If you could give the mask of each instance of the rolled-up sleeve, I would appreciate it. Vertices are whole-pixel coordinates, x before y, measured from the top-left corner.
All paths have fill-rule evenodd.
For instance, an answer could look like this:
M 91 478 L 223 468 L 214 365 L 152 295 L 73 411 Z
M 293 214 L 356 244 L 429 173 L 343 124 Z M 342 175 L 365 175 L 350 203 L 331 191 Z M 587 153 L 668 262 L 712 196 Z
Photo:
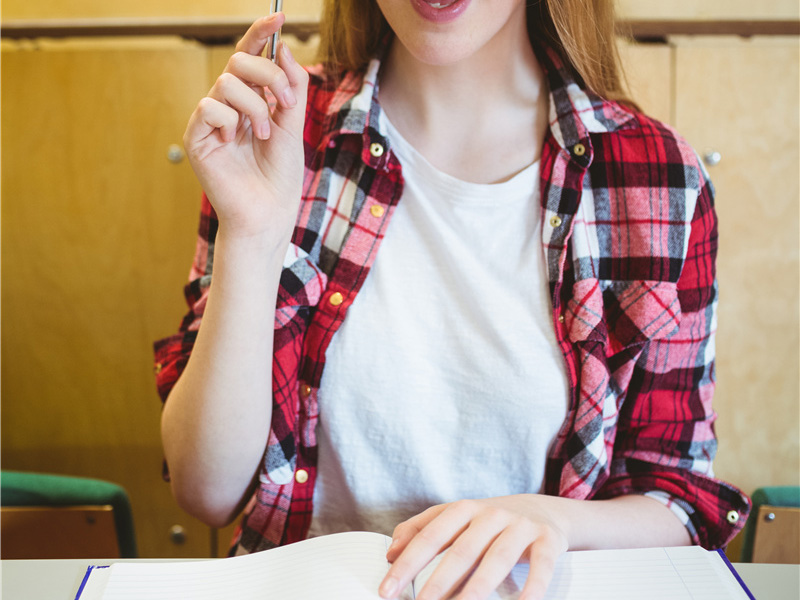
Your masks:
M 201 204 L 200 221 L 195 251 L 188 282 L 184 287 L 184 297 L 189 309 L 181 323 L 177 333 L 154 342 L 154 369 L 156 376 L 156 383 L 160 399 L 164 402 L 183 371 L 189 359 L 204 312 L 211 280 L 214 246 L 218 224 L 217 217 L 207 197 L 203 195 Z
M 717 249 L 717 221 L 713 206 L 713 187 L 703 177 L 691 225 L 687 254 L 677 285 L 677 297 L 680 307 L 679 327 L 675 333 L 646 343 L 635 365 L 625 399 L 620 411 L 609 477 L 595 497 L 606 498 L 635 493 L 647 495 L 667 505 L 685 525 L 694 543 L 713 549 L 724 547 L 744 525 L 750 509 L 749 499 L 733 486 L 714 478 L 712 463 L 717 447 L 714 425 L 716 417 L 712 404 L 715 381 L 714 365 L 717 300 L 718 296 L 715 268 Z

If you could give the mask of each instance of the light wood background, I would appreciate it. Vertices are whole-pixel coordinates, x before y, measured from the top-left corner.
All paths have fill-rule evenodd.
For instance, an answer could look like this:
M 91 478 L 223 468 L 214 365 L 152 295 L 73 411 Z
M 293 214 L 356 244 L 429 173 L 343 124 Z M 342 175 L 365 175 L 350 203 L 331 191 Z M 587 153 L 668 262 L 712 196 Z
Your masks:
M 193 252 L 200 190 L 186 161 L 172 163 L 166 158 L 170 145 L 179 145 L 187 117 L 224 66 L 231 46 L 208 47 L 173 37 L 2 42 L 2 467 L 102 477 L 125 485 L 131 497 L 142 556 L 209 556 L 211 530 L 179 511 L 160 477 L 159 405 L 151 371 L 151 341 L 174 332 L 184 311 L 181 291 Z M 719 276 L 721 291 L 717 364 L 720 453 L 715 464 L 718 475 L 750 492 L 760 485 L 800 484 L 800 383 L 798 347 L 798 222 L 799 51 L 798 38 L 672 38 L 665 43 L 623 46 L 634 96 L 650 114 L 676 126 L 701 153 L 716 149 L 723 159 L 709 171 L 716 185 L 720 228 Z M 128 16 L 126 5 L 96 2 L 25 4 L 17 0 L 3 4 L 3 17 Z M 649 6 L 650 14 L 670 18 L 702 18 L 732 3 L 661 3 L 641 2 L 622 6 Z M 189 5 L 137 2 L 129 7 L 149 16 L 189 12 Z M 792 3 L 775 0 L 758 6 L 757 18 L 783 18 Z M 312 61 L 315 44 L 288 39 L 302 61 Z M 240 2 L 224 6 L 227 15 L 259 9 L 261 3 Z M 193 15 L 218 14 L 219 3 L 192 4 Z M 316 10 L 316 1 L 291 0 L 291 11 Z M 187 540 L 179 545 L 170 540 L 170 528 L 182 526 Z M 217 535 L 223 551 L 230 529 Z
M 26 19 L 135 17 L 214 16 L 224 17 L 239 16 L 257 17 L 268 10 L 270 0 L 232 0 L 222 3 L 217 0 L 174 0 L 170 2 L 155 0 L 118 0 L 111 2 L 104 0 L 74 0 L 70 3 L 59 0 L 39 0 L 35 3 L 24 0 L 5 0 L 2 5 L 2 19 Z M 795 0 L 707 0 L 618 0 L 619 11 L 622 16 L 634 19 L 698 20 L 797 19 L 800 15 L 800 7 Z M 287 12 L 297 17 L 318 15 L 323 0 L 287 0 L 284 5 Z

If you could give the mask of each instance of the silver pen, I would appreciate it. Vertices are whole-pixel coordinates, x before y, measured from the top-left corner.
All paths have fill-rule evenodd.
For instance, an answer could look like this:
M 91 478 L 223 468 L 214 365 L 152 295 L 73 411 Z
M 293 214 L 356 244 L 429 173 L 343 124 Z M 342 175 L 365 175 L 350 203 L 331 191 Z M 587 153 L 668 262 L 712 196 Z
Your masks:
M 277 56 L 277 46 L 278 46 L 280 30 L 279 30 L 272 34 L 269 52 L 269 58 L 275 63 Z M 270 5 L 270 15 L 282 11 L 282 0 L 271 0 Z

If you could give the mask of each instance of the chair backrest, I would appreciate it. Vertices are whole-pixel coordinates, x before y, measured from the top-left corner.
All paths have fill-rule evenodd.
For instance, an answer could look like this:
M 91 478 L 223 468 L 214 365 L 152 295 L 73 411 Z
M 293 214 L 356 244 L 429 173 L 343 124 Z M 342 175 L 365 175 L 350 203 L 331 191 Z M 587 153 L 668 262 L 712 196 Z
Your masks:
M 800 564 L 800 486 L 774 486 L 759 488 L 752 494 L 753 509 L 744 528 L 741 562 L 749 562 L 787 564 Z
M 114 483 L 93 479 L 31 473 L 3 471 L 0 475 L 0 555 L 3 559 L 90 558 L 135 558 L 137 554 L 130 502 L 124 489 Z
M 3 559 L 54 559 L 77 558 L 119 558 L 120 554 L 112 506 L 99 506 L 49 507 L 0 507 L 0 554 Z
M 757 563 L 800 564 L 800 508 L 790 507 L 778 507 L 767 505 L 761 505 L 758 510 L 752 549 L 752 562 Z

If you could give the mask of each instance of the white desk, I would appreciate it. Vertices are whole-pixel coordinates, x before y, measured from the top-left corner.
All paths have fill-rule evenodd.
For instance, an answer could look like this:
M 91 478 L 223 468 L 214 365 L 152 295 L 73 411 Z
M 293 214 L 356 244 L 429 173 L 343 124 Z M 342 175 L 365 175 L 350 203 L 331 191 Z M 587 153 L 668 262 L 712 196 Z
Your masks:
M 88 565 L 93 564 L 103 565 L 123 561 L 117 560 L 6 560 L 0 561 L 1 596 L 3 600 L 73 600 Z M 734 565 L 757 600 L 800 600 L 800 565 L 781 565 L 747 564 L 738 563 Z M 160 562 L 156 560 L 138 559 L 142 562 Z

